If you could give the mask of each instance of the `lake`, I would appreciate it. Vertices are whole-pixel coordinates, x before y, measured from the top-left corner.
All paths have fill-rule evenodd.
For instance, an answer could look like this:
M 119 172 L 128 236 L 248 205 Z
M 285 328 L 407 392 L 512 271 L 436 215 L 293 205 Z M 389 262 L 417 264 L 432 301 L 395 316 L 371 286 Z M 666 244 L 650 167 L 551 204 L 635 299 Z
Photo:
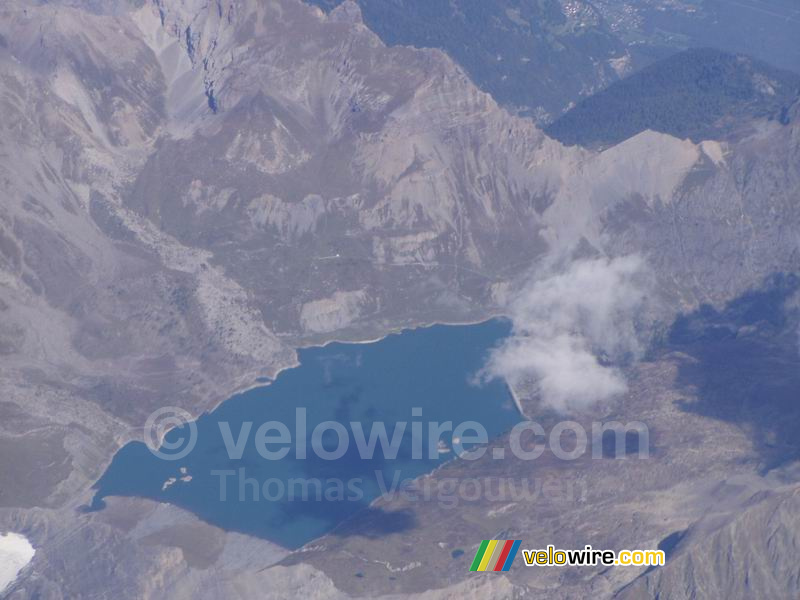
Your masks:
M 287 548 L 296 548 L 333 529 L 338 524 L 362 510 L 396 482 L 427 474 L 463 450 L 478 447 L 467 443 L 474 433 L 467 422 L 480 423 L 491 440 L 509 429 L 522 419 L 504 382 L 474 383 L 474 377 L 483 365 L 488 352 L 510 333 L 510 323 L 498 319 L 471 325 L 440 325 L 403 331 L 371 343 L 336 343 L 298 350 L 300 366 L 282 371 L 272 383 L 236 395 L 196 420 L 196 446 L 181 460 L 163 460 L 154 456 L 143 442 L 131 442 L 120 449 L 97 484 L 91 510 L 101 510 L 107 496 L 136 496 L 172 503 L 219 527 L 265 538 Z M 188 424 L 171 430 L 164 439 L 165 446 L 191 436 Z M 452 421 L 454 432 L 444 426 L 432 437 L 431 424 L 441 424 Z M 372 453 L 368 442 L 375 441 Z

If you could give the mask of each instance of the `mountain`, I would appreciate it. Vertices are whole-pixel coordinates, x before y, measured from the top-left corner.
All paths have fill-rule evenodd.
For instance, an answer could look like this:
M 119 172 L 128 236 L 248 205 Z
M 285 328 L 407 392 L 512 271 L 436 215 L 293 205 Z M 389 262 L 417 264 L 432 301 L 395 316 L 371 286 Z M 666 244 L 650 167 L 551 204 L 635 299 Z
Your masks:
M 697 142 L 710 139 L 719 140 L 742 134 L 757 119 L 781 119 L 800 92 L 800 75 L 780 70 L 742 55 L 734 55 L 707 48 L 688 50 L 658 62 L 583 100 L 545 129 L 548 135 L 566 144 L 603 147 L 616 144 L 645 130 L 659 131 Z
M 8 0 L 0 10 L 0 279 L 0 529 L 24 533 L 37 550 L 29 568 L 8 593 L 9 598 L 229 598 L 309 596 L 328 598 L 389 595 L 508 597 L 564 585 L 564 597 L 609 596 L 633 589 L 654 598 L 683 586 L 705 539 L 728 540 L 740 522 L 755 527 L 779 514 L 781 536 L 757 539 L 788 554 L 796 531 L 782 516 L 792 509 L 794 443 L 787 434 L 796 416 L 781 410 L 795 391 L 796 325 L 787 295 L 785 321 L 735 319 L 722 310 L 780 272 L 795 272 L 799 259 L 800 126 L 795 103 L 778 120 L 755 120 L 742 136 L 697 142 L 647 130 L 600 151 L 564 145 L 478 88 L 459 65 L 442 51 L 387 45 L 363 22 L 358 4 L 348 1 L 327 14 L 298 0 L 94 2 Z M 586 504 L 523 500 L 509 507 L 478 503 L 447 512 L 434 503 L 388 507 L 413 513 L 414 530 L 385 536 L 370 534 L 372 514 L 292 554 L 263 540 L 221 530 L 167 504 L 116 497 L 100 512 L 85 512 L 96 482 L 119 447 L 142 436 L 142 426 L 154 409 L 173 405 L 199 416 L 235 393 L 296 363 L 296 348 L 338 340 L 368 340 L 408 326 L 481 320 L 507 312 L 509 296 L 545 271 L 588 257 L 608 259 L 636 255 L 652 269 L 651 304 L 639 327 L 654 352 L 627 367 L 631 393 L 587 410 L 580 419 L 643 419 L 653 422 L 653 461 L 543 461 L 541 473 L 595 490 Z M 476 579 L 452 553 L 464 557 L 481 537 L 529 536 L 571 545 L 591 535 L 594 546 L 655 545 L 683 530 L 681 564 L 664 572 L 553 573 L 515 567 L 506 577 Z M 725 329 L 735 332 L 721 341 L 764 350 L 751 373 L 744 358 L 721 373 L 739 376 L 719 399 L 692 367 L 707 359 L 707 339 L 668 335 L 681 314 L 691 317 L 680 332 Z M 493 465 L 462 461 L 433 476 L 504 477 Z M 762 560 L 751 567 L 768 594 L 787 565 Z M 760 389 L 781 391 L 777 401 L 760 413 Z M 530 475 L 530 464 L 508 461 L 503 468 L 516 477 Z M 708 571 L 730 564 L 724 547 L 708 560 Z M 518 394 L 526 411 L 540 411 L 536 394 Z M 703 581 L 694 581 L 685 595 L 702 597 Z M 772 492 L 781 498 L 749 511 Z M 719 406 L 741 409 L 727 420 Z M 715 539 L 700 535 L 714 525 Z
M 745 54 L 800 74 L 800 43 L 795 35 L 800 18 L 784 0 L 763 0 L 731 3 L 727 0 L 705 0 L 701 2 L 674 2 L 663 0 L 569 0 L 432 0 L 425 2 L 406 0 L 357 0 L 366 24 L 387 44 L 441 49 L 454 59 L 479 87 L 509 109 L 527 114 L 546 125 L 582 99 L 587 98 L 616 81 L 660 59 L 686 49 L 712 47 L 735 54 Z M 328 11 L 344 0 L 308 0 Z
M 408 45 L 420 48 L 439 48 L 453 58 L 480 88 L 490 93 L 498 102 L 545 120 L 561 113 L 568 104 L 603 87 L 634 67 L 642 56 L 634 49 L 632 58 L 625 44 L 610 29 L 599 11 L 589 2 L 575 2 L 568 6 L 558 0 L 538 2 L 463 0 L 452 2 L 437 0 L 426 2 L 379 0 L 359 1 L 365 23 L 388 45 Z M 328 10 L 341 4 L 341 0 L 312 0 L 315 4 Z

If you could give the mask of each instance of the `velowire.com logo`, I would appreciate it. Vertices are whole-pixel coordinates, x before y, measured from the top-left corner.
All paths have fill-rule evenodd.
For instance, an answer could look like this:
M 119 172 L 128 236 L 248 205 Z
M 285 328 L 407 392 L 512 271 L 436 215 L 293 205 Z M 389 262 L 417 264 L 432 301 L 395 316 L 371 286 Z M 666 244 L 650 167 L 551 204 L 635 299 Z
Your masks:
M 469 571 L 508 571 L 511 566 L 520 546 L 521 540 L 483 540 L 476 554 Z

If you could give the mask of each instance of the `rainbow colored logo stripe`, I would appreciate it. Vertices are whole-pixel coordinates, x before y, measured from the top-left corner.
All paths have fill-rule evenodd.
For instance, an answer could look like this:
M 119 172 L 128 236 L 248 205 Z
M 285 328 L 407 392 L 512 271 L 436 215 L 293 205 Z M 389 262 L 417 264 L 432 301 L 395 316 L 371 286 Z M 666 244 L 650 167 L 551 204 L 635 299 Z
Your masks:
M 470 568 L 470 571 L 508 571 L 511 566 L 520 546 L 521 540 L 483 540 L 477 552 Z

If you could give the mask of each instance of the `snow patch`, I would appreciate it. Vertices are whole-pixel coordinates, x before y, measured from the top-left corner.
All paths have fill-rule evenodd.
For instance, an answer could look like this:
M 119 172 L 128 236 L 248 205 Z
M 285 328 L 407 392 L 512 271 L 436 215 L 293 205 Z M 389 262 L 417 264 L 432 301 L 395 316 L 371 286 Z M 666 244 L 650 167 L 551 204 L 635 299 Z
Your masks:
M 5 534 L 0 535 L 0 593 L 10 586 L 16 580 L 19 574 L 25 566 L 29 564 L 35 553 L 35 550 L 25 536 L 15 533 L 10 532 Z

